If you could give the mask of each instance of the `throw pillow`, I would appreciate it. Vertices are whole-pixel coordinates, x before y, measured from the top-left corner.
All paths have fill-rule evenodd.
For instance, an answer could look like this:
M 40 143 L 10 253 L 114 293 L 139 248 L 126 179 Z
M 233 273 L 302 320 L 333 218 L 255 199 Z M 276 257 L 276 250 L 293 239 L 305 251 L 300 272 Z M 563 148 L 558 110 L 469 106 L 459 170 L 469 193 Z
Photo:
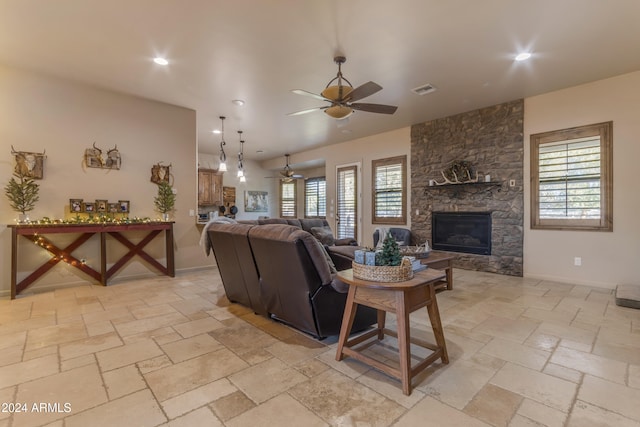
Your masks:
M 327 225 L 322 227 L 311 227 L 311 234 L 317 239 L 324 245 L 330 246 L 334 245 L 334 237 L 331 230 Z

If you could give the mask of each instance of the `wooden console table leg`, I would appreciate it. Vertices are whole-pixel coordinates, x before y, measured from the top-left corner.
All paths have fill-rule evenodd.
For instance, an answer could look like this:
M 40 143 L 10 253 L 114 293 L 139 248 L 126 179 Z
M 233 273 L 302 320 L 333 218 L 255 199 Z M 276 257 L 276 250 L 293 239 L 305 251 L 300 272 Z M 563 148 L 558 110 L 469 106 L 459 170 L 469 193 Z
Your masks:
M 165 229 L 166 258 L 167 264 L 167 275 L 171 277 L 175 277 L 174 251 L 173 223 L 169 228 Z
M 101 265 L 100 274 L 100 282 L 103 286 L 107 286 L 107 265 L 106 242 L 106 232 L 100 232 L 100 261 Z
M 14 226 L 12 229 L 12 247 L 11 270 L 11 294 L 10 298 L 13 300 L 16 296 L 17 274 L 17 241 L 18 237 L 17 230 Z
M 383 341 L 384 337 L 384 330 L 386 326 L 386 311 L 378 309 L 377 312 L 377 319 L 378 335 L 378 339 Z

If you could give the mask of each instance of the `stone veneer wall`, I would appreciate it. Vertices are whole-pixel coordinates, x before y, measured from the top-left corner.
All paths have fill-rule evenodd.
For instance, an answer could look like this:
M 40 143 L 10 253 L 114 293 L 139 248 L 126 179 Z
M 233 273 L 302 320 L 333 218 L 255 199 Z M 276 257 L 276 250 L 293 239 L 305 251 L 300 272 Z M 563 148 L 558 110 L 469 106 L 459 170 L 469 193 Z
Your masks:
M 420 124 L 413 125 L 411 131 L 411 184 L 412 206 L 411 210 L 412 232 L 417 242 L 431 241 L 432 211 L 467 212 L 492 212 L 492 255 L 458 254 L 454 266 L 469 269 L 519 276 L 523 275 L 523 169 L 524 147 L 523 134 L 524 100 L 514 101 Z M 434 179 L 442 183 L 441 171 L 457 160 L 469 160 L 479 173 L 481 183 L 487 173 L 491 175 L 491 185 L 475 185 L 429 186 L 429 180 Z M 515 186 L 509 186 L 510 180 L 515 180 Z

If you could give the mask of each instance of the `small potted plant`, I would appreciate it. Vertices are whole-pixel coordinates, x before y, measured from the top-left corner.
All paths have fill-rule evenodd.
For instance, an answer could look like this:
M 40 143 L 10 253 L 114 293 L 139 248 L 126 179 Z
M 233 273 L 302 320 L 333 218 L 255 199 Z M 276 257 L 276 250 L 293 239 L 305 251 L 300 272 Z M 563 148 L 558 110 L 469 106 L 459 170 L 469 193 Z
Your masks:
M 176 196 L 173 192 L 173 189 L 169 183 L 165 181 L 161 181 L 158 185 L 158 191 L 157 195 L 154 199 L 154 203 L 157 211 L 161 213 L 163 221 L 169 221 L 169 214 L 174 208 L 175 204 Z
M 18 174 L 19 182 L 14 176 L 5 187 L 5 193 L 10 202 L 10 204 L 14 211 L 19 212 L 19 222 L 23 222 L 28 219 L 27 212 L 33 210 L 37 201 L 39 200 L 39 185 L 35 183 L 34 179 Z

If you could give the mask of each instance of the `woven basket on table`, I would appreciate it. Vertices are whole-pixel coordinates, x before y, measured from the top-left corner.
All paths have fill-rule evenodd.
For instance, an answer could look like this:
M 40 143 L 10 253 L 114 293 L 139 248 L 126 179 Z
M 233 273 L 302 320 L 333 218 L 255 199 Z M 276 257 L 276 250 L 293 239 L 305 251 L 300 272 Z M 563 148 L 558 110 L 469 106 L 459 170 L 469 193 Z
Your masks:
M 353 276 L 358 279 L 381 282 L 398 282 L 411 279 L 413 275 L 412 265 L 410 261 L 404 257 L 400 266 L 373 266 L 352 262 Z

